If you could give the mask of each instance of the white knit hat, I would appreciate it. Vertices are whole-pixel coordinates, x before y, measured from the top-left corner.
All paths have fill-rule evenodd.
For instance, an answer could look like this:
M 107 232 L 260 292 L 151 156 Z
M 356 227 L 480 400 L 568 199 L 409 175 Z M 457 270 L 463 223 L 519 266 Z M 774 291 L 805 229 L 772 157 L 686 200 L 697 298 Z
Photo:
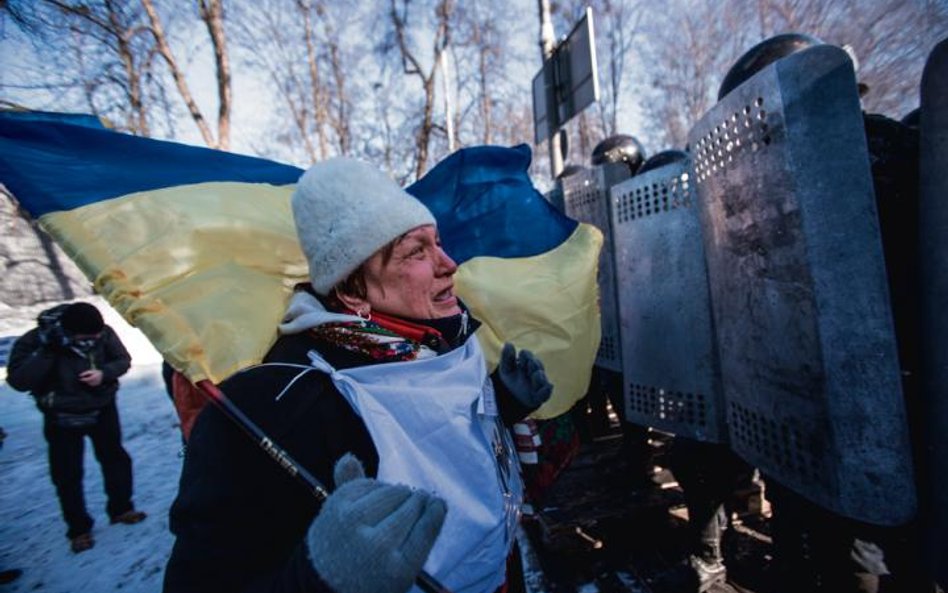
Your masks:
M 420 201 L 403 190 L 383 172 L 369 164 L 351 158 L 334 158 L 313 165 L 302 175 L 292 197 L 292 208 L 298 237 L 309 264 L 310 280 L 317 293 L 325 296 L 340 282 L 377 251 L 401 235 L 419 226 L 435 223 L 434 215 Z

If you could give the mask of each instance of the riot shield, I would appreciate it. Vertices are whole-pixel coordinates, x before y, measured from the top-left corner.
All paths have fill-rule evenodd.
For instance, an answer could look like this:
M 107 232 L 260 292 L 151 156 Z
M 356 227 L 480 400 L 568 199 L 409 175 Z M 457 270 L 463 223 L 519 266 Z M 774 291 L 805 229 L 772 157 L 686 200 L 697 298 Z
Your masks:
M 930 454 L 929 465 L 931 517 L 926 523 L 930 533 L 929 548 L 934 551 L 933 566 L 937 583 L 948 588 L 948 441 L 944 434 L 948 421 L 948 316 L 944 310 L 948 299 L 948 38 L 938 44 L 929 57 L 923 74 L 921 90 L 920 159 L 920 240 L 922 375 L 921 379 L 923 403 L 928 421 L 926 433 Z
M 613 187 L 611 191 L 613 237 L 619 307 L 624 400 L 626 420 L 702 441 L 719 442 L 724 439 L 722 401 L 713 341 L 707 272 L 690 160 L 671 164 L 641 174 Z
M 735 451 L 767 475 L 823 507 L 847 517 L 878 524 L 899 524 L 913 516 L 916 503 L 896 348 L 863 122 L 852 64 L 844 50 L 823 44 L 771 63 L 721 100 L 690 132 L 708 270 L 729 437 Z
M 564 213 L 564 209 L 565 207 L 563 201 L 562 189 L 558 185 L 553 187 L 549 192 L 544 195 L 545 199 L 552 204 L 557 211 Z
M 622 363 L 614 272 L 613 247 L 613 235 L 609 215 L 608 190 L 611 185 L 629 177 L 629 168 L 623 163 L 612 163 L 583 170 L 562 179 L 560 183 L 566 215 L 576 220 L 594 225 L 602 231 L 604 240 L 599 262 L 598 281 L 601 316 L 602 337 L 596 359 L 596 365 L 611 371 L 620 372 Z

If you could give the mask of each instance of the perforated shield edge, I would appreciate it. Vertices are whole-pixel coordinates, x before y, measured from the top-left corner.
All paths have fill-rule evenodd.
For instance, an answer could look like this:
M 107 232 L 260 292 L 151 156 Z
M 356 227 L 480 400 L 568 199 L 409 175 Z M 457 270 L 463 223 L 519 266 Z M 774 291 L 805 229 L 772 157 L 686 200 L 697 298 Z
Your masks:
M 609 186 L 629 177 L 629 169 L 623 164 L 610 164 L 582 170 L 561 180 L 560 184 L 565 213 L 573 219 L 596 226 L 603 233 L 604 242 L 600 257 L 597 280 L 599 288 L 602 336 L 595 363 L 599 367 L 616 372 L 622 372 L 621 346 L 613 253 L 613 235 L 609 211 Z
M 626 420 L 706 442 L 720 442 L 727 436 L 723 424 L 723 406 L 713 339 L 707 272 L 691 163 L 670 164 L 637 176 L 611 188 L 612 220 L 622 344 L 623 392 Z
M 823 507 L 848 517 L 879 524 L 901 524 L 913 516 L 916 503 L 898 364 L 864 129 L 852 65 L 844 50 L 830 46 L 817 46 L 781 59 L 757 73 L 708 112 L 688 135 L 693 150 L 729 435 L 734 450 L 769 476 Z
M 928 461 L 930 517 L 925 523 L 929 533 L 928 541 L 936 582 L 948 589 L 948 441 L 944 433 L 948 425 L 948 315 L 944 309 L 948 300 L 948 39 L 940 42 L 929 56 L 922 78 L 920 132 L 920 242 L 922 366 L 922 397 L 928 423 L 926 434 L 930 456 Z

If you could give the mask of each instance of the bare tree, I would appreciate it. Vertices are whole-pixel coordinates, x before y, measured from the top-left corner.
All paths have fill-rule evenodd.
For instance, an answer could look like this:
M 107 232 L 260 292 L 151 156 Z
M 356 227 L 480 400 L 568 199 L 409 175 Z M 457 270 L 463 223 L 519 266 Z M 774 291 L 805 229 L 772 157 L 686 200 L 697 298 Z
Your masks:
M 633 0 L 600 0 L 592 4 L 596 17 L 595 24 L 597 55 L 600 61 L 600 87 L 602 97 L 597 106 L 601 127 L 605 136 L 610 136 L 618 133 L 618 118 L 623 95 L 628 88 L 629 73 L 634 42 L 639 34 L 639 25 L 644 12 L 644 7 Z
M 343 45 L 352 21 L 360 16 L 351 14 L 349 7 L 316 0 L 261 0 L 236 9 L 233 19 L 236 40 L 243 47 L 239 58 L 245 71 L 259 72 L 270 80 L 270 86 L 282 106 L 275 114 L 275 135 L 283 136 L 304 150 L 306 162 L 324 159 L 333 154 L 351 154 L 355 140 L 352 119 L 355 111 L 349 74 L 360 71 L 358 44 Z M 284 129 L 286 120 L 292 124 L 290 130 Z
M 476 18 L 472 20 L 471 35 L 471 40 L 477 51 L 477 86 L 479 93 L 478 101 L 483 135 L 481 139 L 484 144 L 491 144 L 493 137 L 493 131 L 492 110 L 493 102 L 490 92 L 490 78 L 495 69 L 494 61 L 498 58 L 501 52 L 496 40 L 497 28 L 492 18 L 482 21 Z
M 671 0 L 664 11 L 647 13 L 643 40 L 647 45 L 644 62 L 647 66 L 645 80 L 640 86 L 641 105 L 649 135 L 662 146 L 683 147 L 690 127 L 716 102 L 718 86 L 732 64 L 756 43 L 779 33 L 794 32 L 809 34 L 835 45 L 850 45 L 859 61 L 858 78 L 870 87 L 864 103 L 866 109 L 900 117 L 917 105 L 920 76 L 925 57 L 948 26 L 948 4 L 932 1 L 907 2 L 900 0 L 759 0 L 754 3 L 727 0 L 711 5 L 682 0 Z
M 370 110 L 363 119 L 371 119 L 360 136 L 359 152 L 372 160 L 382 163 L 395 179 L 404 184 L 411 182 L 414 177 L 413 161 L 416 151 L 414 137 L 417 114 L 416 104 L 409 102 L 405 104 L 391 99 L 404 94 L 404 75 L 401 68 L 389 67 L 388 62 L 383 62 L 383 66 L 372 85 L 369 101 Z
M 260 100 L 251 109 L 271 119 L 259 151 L 306 162 L 336 154 L 357 154 L 382 159 L 397 177 L 408 179 L 422 175 L 428 166 L 456 146 L 477 143 L 515 144 L 531 139 L 530 81 L 523 72 L 536 73 L 542 57 L 526 48 L 536 37 L 536 20 L 512 17 L 510 12 L 547 5 L 561 34 L 567 33 L 586 8 L 581 0 L 522 0 L 516 5 L 500 0 L 459 3 L 454 0 L 390 0 L 383 11 L 369 5 L 312 0 L 261 0 L 223 5 L 223 0 L 197 0 L 192 10 L 173 10 L 165 0 L 6 0 L 0 3 L 1 15 L 33 42 L 39 61 L 9 60 L 0 81 L 4 99 L 44 109 L 65 111 L 86 110 L 107 120 L 117 129 L 143 135 L 174 136 L 176 126 L 193 121 L 207 145 L 229 148 L 238 138 L 230 120 L 251 110 L 231 96 L 232 78 L 253 79 L 272 101 Z M 656 148 L 683 147 L 689 129 L 717 100 L 717 88 L 733 61 L 754 44 L 774 34 L 789 31 L 807 32 L 835 45 L 851 45 L 859 62 L 858 78 L 869 86 L 864 108 L 899 117 L 916 105 L 919 74 L 928 52 L 948 28 L 948 5 L 942 0 L 724 0 L 712 4 L 688 0 L 668 0 L 658 12 L 641 0 L 590 0 L 596 19 L 602 101 L 566 126 L 575 156 L 584 161 L 595 142 L 619 131 L 633 133 Z M 192 81 L 186 77 L 196 38 L 208 39 L 215 56 L 215 80 L 218 102 L 216 128 L 199 106 Z M 619 130 L 631 113 L 644 115 L 640 130 Z M 436 80 L 449 64 L 451 72 L 445 88 Z M 253 143 L 242 131 L 240 142 Z M 536 161 L 551 158 L 543 150 Z M 231 73 L 231 59 L 241 65 Z
M 215 52 L 217 72 L 219 109 L 217 141 L 200 108 L 194 99 L 183 71 L 179 66 L 172 50 L 160 18 L 152 0 L 141 0 L 149 21 L 148 29 L 154 38 L 160 55 L 166 63 L 180 95 L 199 130 L 206 145 L 214 148 L 229 149 L 229 143 L 231 87 L 228 61 L 223 33 L 220 0 L 199 1 L 199 10 L 211 36 Z
M 198 0 L 199 13 L 206 26 L 214 49 L 216 74 L 218 94 L 218 138 L 217 147 L 224 150 L 230 149 L 230 119 L 232 98 L 230 66 L 223 24 L 223 9 L 221 0 Z
M 716 101 L 717 87 L 732 62 L 751 45 L 756 33 L 747 29 L 746 22 L 753 22 L 746 8 L 738 2 L 711 5 L 681 0 L 671 0 L 664 11 L 648 14 L 649 18 L 643 21 L 643 33 L 646 37 L 647 46 L 643 48 L 644 62 L 648 65 L 644 79 L 640 84 L 641 107 L 645 117 L 643 132 L 659 150 L 672 147 L 684 148 L 689 130 Z
M 856 58 L 857 76 L 869 89 L 863 101 L 867 110 L 886 114 L 899 118 L 917 105 L 921 70 L 928 54 L 948 28 L 948 4 L 934 1 L 908 2 L 901 0 L 875 0 L 868 2 L 853 0 L 822 1 L 818 0 L 798 0 L 779 2 L 772 0 L 758 0 L 761 39 L 781 32 L 792 31 L 810 34 L 828 43 L 849 47 Z
M 318 53 L 318 45 L 313 32 L 313 11 L 310 3 L 294 0 L 263 0 L 237 8 L 236 16 L 231 15 L 234 23 L 234 40 L 243 49 L 238 58 L 242 70 L 257 72 L 265 78 L 277 101 L 273 103 L 273 118 L 284 125 L 274 125 L 272 136 L 277 137 L 279 146 L 292 151 L 301 146 L 304 156 L 303 160 L 310 162 L 325 158 L 329 152 L 329 142 L 327 138 L 324 95 Z
M 347 73 L 355 64 L 347 60 L 345 50 L 342 46 L 342 35 L 334 23 L 325 3 L 321 0 L 317 5 L 317 13 L 320 17 L 324 32 L 323 37 L 327 53 L 327 58 L 332 78 L 331 92 L 329 96 L 329 102 L 331 106 L 329 121 L 335 133 L 339 151 L 342 155 L 347 155 L 351 152 L 352 140 L 351 120 L 353 107 L 349 91 L 348 77 Z
M 434 8 L 435 18 L 435 30 L 432 42 L 432 58 L 430 67 L 426 72 L 409 41 L 408 26 L 408 0 L 402 0 L 399 7 L 397 0 L 390 0 L 390 17 L 405 74 L 417 76 L 422 86 L 423 102 L 421 121 L 418 125 L 415 137 L 415 177 L 420 178 L 427 169 L 429 154 L 429 146 L 434 128 L 435 86 L 435 78 L 442 55 L 451 42 L 451 19 L 454 8 L 452 0 L 438 0 Z
M 133 7 L 109 0 L 97 2 L 65 2 L 57 0 L 44 0 L 37 3 L 11 3 L 9 8 L 16 20 L 38 45 L 49 48 L 49 59 L 40 66 L 44 68 L 36 87 L 58 95 L 70 90 L 78 90 L 88 111 L 111 122 L 119 129 L 144 136 L 150 135 L 149 118 L 149 93 L 145 85 L 150 78 L 150 53 L 152 49 L 143 33 L 141 13 Z
M 510 3 L 494 0 L 460 5 L 456 13 L 456 32 L 453 37 L 452 52 L 456 66 L 456 94 L 458 98 L 455 128 L 458 134 L 459 144 L 473 143 L 490 144 L 523 142 L 531 137 L 529 133 L 511 139 L 498 131 L 504 128 L 506 114 L 514 104 L 523 106 L 526 93 L 530 92 L 529 84 L 521 80 L 515 80 L 511 73 L 538 64 L 535 55 L 523 56 L 511 48 L 514 39 L 531 35 L 525 26 L 528 22 L 509 18 Z

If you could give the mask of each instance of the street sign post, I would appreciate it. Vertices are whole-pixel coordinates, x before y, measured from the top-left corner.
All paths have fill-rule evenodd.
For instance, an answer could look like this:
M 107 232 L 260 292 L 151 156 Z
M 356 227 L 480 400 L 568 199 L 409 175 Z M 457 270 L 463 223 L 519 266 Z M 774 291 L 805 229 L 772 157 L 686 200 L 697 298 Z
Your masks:
M 584 15 L 565 39 L 558 44 L 533 79 L 533 104 L 535 131 L 535 142 L 539 143 L 551 137 L 566 123 L 590 104 L 599 99 L 599 91 L 592 8 L 587 7 Z

